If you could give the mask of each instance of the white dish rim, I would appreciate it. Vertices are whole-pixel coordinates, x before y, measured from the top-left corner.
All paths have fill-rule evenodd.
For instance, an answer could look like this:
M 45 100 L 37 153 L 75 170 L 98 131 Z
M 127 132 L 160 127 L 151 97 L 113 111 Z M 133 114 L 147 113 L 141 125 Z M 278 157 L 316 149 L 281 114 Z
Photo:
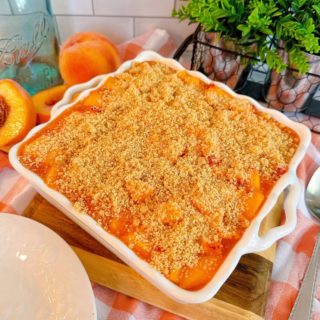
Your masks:
M 25 260 L 27 257 L 32 263 L 33 267 L 25 267 L 21 273 L 24 277 L 28 277 L 31 269 L 39 282 L 41 282 L 41 290 L 38 295 L 43 295 L 50 287 L 51 296 L 45 298 L 54 309 L 54 314 L 52 315 L 55 319 L 60 316 L 65 316 L 67 310 L 61 309 L 61 302 L 68 301 L 70 302 L 64 306 L 77 310 L 78 315 L 82 315 L 81 320 L 85 316 L 87 320 L 97 320 L 97 314 L 95 298 L 91 283 L 87 273 L 79 258 L 65 240 L 59 235 L 48 227 L 35 220 L 20 215 L 4 212 L 0 214 L 0 224 L 3 228 L 4 234 L 15 235 L 13 238 L 4 238 L 9 248 L 5 249 L 2 262 L 10 271 L 14 266 L 8 263 L 7 255 L 16 257 L 15 252 L 11 250 L 16 246 L 20 249 L 17 253 L 23 254 Z M 16 293 L 17 288 L 13 287 L 12 288 L 4 287 L 3 290 L 7 295 L 17 298 Z M 44 262 L 43 256 L 35 255 L 35 252 L 45 253 L 46 256 L 53 260 Z M 51 269 L 54 279 L 46 277 L 46 272 Z M 15 265 L 23 268 L 24 263 L 15 262 Z M 64 273 L 56 273 L 58 267 L 61 267 Z M 60 285 L 63 279 L 65 283 L 64 287 Z M 71 313 L 68 318 L 73 317 L 77 315 Z M 38 310 L 42 305 L 34 305 Z M 72 299 L 65 300 L 67 295 Z M 57 256 L 53 251 L 57 249 Z M 27 311 L 24 318 L 29 315 Z M 38 238 L 35 242 L 34 235 Z M 74 277 L 70 280 L 68 276 Z M 24 301 L 19 301 L 23 305 Z M 20 233 L 23 229 L 23 234 Z M 56 289 L 59 285 L 59 290 Z M 18 261 L 18 259 L 13 260 Z
M 311 134 L 309 129 L 305 126 L 289 119 L 279 111 L 266 108 L 253 99 L 236 93 L 224 84 L 210 80 L 200 72 L 187 70 L 175 60 L 163 57 L 152 51 L 144 51 L 134 59 L 123 63 L 116 72 L 99 76 L 85 83 L 76 85 L 67 90 L 63 99 L 53 107 L 49 122 L 39 125 L 31 130 L 24 140 L 12 147 L 9 153 L 9 158 L 12 165 L 17 171 L 28 180 L 39 193 L 95 238 L 101 243 L 164 293 L 179 303 L 200 303 L 208 300 L 214 296 L 235 268 L 241 256 L 247 253 L 265 250 L 278 240 L 292 232 L 296 224 L 296 209 L 300 194 L 300 184 L 297 178 L 296 171 L 299 164 L 302 160 L 311 141 Z M 142 62 L 145 61 L 159 61 L 168 65 L 177 70 L 184 70 L 207 83 L 213 83 L 234 97 L 246 99 L 258 110 L 268 114 L 279 122 L 295 131 L 300 138 L 300 142 L 296 152 L 290 163 L 288 172 L 281 177 L 267 198 L 259 213 L 247 229 L 242 237 L 234 247 L 210 282 L 204 287 L 196 291 L 182 289 L 164 277 L 147 263 L 134 254 L 134 252 L 118 239 L 107 232 L 94 220 L 86 214 L 77 212 L 67 198 L 58 192 L 48 187 L 39 176 L 30 171 L 21 164 L 17 156 L 17 152 L 20 145 L 30 139 L 33 135 L 53 121 L 60 113 L 69 108 L 105 82 L 108 77 L 117 75 L 124 72 L 135 62 Z M 290 187 L 284 202 L 286 221 L 283 225 L 273 228 L 264 237 L 259 237 L 259 230 L 261 222 L 275 204 L 279 196 L 289 184 Z M 70 103 L 72 96 L 79 91 L 83 91 L 76 100 Z

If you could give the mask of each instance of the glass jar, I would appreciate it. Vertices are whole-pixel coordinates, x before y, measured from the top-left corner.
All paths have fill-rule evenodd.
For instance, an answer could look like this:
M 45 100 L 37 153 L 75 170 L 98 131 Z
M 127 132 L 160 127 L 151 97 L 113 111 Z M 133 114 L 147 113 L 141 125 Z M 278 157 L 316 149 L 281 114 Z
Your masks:
M 58 44 L 49 4 L 46 0 L 8 0 L 13 15 L 4 15 L 0 16 L 0 79 L 7 78 L 15 80 L 27 90 L 32 95 L 39 91 L 49 87 L 54 86 L 62 82 L 58 69 Z

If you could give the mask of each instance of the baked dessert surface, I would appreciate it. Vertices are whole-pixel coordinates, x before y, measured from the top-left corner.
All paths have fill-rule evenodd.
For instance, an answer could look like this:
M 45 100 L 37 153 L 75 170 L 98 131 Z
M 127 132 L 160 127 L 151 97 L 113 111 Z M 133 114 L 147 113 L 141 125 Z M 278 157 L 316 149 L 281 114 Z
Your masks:
M 183 71 L 177 71 L 160 62 L 144 62 L 135 64 L 123 74 L 109 78 L 98 90 L 94 91 L 86 98 L 64 112 L 19 149 L 19 158 L 23 165 L 40 176 L 47 185 L 65 195 L 78 211 L 84 212 L 91 216 L 109 232 L 114 234 L 157 270 L 183 288 L 194 290 L 200 288 L 210 280 L 233 246 L 240 238 L 260 208 L 274 184 L 288 170 L 288 165 L 300 140 L 293 131 L 255 109 L 246 99 L 233 98 L 215 85 L 209 85 Z

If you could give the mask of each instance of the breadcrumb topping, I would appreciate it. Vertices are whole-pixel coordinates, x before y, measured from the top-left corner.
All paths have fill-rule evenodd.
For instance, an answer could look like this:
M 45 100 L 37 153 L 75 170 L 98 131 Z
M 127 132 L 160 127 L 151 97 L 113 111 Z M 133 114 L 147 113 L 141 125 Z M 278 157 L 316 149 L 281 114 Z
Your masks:
M 272 185 L 285 172 L 298 144 L 298 138 L 292 131 L 263 113 L 259 112 L 245 99 L 235 99 L 213 85 L 208 85 L 190 76 L 185 72 L 177 71 L 159 62 L 134 63 L 125 73 L 109 79 L 97 92 L 100 98 L 94 104 L 86 105 L 85 100 L 63 113 L 51 124 L 20 148 L 19 159 L 25 166 L 41 176 L 48 185 L 65 195 L 79 211 L 89 214 L 108 231 L 116 235 L 134 249 L 139 248 L 138 254 L 143 257 L 155 268 L 166 276 L 182 268 L 191 268 L 196 265 L 203 251 L 203 243 L 208 243 L 211 248 L 216 248 L 216 263 L 220 263 L 225 241 L 239 239 L 251 221 L 244 215 L 246 197 L 251 195 L 250 180 L 253 172 L 258 172 L 263 185 Z

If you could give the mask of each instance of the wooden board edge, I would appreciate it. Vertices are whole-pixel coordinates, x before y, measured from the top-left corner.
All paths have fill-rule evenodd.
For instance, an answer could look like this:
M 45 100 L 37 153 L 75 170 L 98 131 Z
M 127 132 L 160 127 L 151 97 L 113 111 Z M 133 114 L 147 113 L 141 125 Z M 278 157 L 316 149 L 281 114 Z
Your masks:
M 243 256 L 240 261 L 237 267 L 217 294 L 214 300 L 223 302 L 229 310 L 231 305 L 252 313 L 260 317 L 264 316 L 266 301 L 266 292 L 268 291 L 269 283 L 273 263 L 272 255 L 269 260 L 262 254 L 253 253 Z M 40 196 L 33 200 L 25 211 L 25 216 L 44 224 L 56 232 L 61 236 L 72 246 L 79 248 L 92 254 L 91 257 L 99 256 L 123 264 L 123 262 L 116 258 L 99 243 L 88 235 L 88 234 L 70 220 L 62 213 Z M 266 216 L 265 225 L 263 225 L 268 227 L 275 224 L 272 218 Z M 275 245 L 265 252 L 269 254 L 275 251 Z M 143 290 L 145 295 L 148 289 L 155 288 L 151 285 Z M 143 279 L 138 276 L 135 281 L 140 281 Z M 276 210 L 276 214 L 280 216 L 281 211 Z M 103 285 L 110 287 L 110 284 L 106 284 L 99 282 Z M 117 281 L 121 281 L 124 279 L 117 277 Z M 157 304 L 152 301 L 147 301 L 151 304 Z M 189 305 L 188 308 L 194 308 L 194 305 Z M 124 269 L 124 273 L 132 269 Z M 263 227 L 262 234 L 266 231 Z M 121 291 L 128 294 L 127 291 Z M 138 295 L 136 298 L 141 299 Z
M 207 302 L 199 304 L 195 304 L 192 309 L 188 304 L 181 304 L 174 301 L 161 292 L 138 274 L 134 270 L 127 266 L 117 262 L 91 253 L 82 249 L 73 246 L 72 248 L 81 261 L 91 280 L 96 283 L 145 302 L 165 310 L 189 319 L 207 320 L 215 316 L 215 320 L 261 320 L 262 318 L 254 313 L 220 300 L 214 298 Z

